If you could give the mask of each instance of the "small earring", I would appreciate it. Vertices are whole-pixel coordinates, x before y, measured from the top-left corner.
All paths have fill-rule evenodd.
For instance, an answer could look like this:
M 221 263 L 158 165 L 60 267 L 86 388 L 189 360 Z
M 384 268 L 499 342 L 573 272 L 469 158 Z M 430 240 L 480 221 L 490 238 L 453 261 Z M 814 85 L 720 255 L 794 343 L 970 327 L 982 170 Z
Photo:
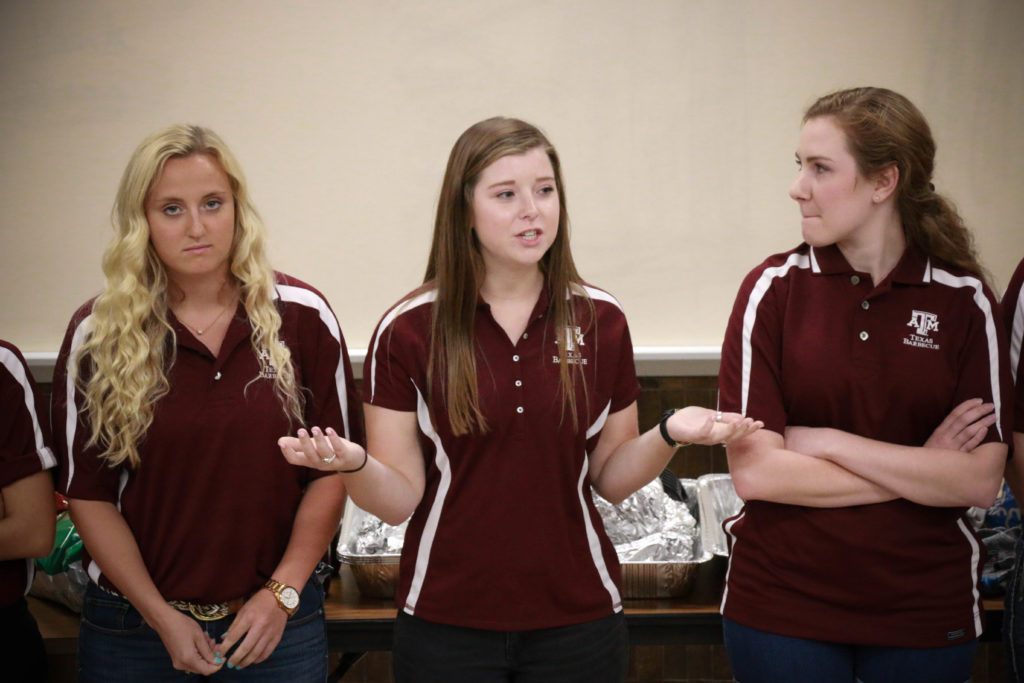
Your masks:
M 873 201 L 874 203 L 878 203 L 880 201 L 880 197 L 878 195 L 874 195 L 873 197 Z

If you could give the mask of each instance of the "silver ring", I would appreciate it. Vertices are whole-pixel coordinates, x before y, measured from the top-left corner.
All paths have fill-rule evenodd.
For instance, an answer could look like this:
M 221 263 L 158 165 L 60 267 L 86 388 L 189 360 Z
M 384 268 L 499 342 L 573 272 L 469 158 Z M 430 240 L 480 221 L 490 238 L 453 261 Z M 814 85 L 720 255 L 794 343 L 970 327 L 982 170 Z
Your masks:
M 722 419 L 723 415 L 721 410 L 718 410 L 716 414 L 715 421 L 716 422 L 722 422 Z
M 322 462 L 325 464 L 330 464 L 336 459 L 337 455 L 336 453 L 332 453 L 331 457 L 327 458 L 321 458 Z

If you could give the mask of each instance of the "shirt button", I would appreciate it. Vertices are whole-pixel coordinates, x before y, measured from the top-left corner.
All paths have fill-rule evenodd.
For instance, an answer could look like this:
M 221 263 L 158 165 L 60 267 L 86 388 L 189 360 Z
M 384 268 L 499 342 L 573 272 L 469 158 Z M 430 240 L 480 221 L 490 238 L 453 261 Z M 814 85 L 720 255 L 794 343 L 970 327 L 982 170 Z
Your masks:
M 214 379 L 215 381 L 220 380 L 222 376 L 221 372 L 219 371 L 215 374 Z
M 861 278 L 857 275 L 852 275 L 850 279 L 851 283 L 855 285 L 859 284 Z
M 522 336 L 523 339 L 528 339 L 528 333 L 526 333 L 524 332 Z
M 516 408 L 516 412 L 519 414 L 521 414 L 525 411 L 524 410 L 522 406 L 520 406 Z
M 868 301 L 862 301 L 861 305 L 862 309 L 867 310 L 871 307 Z
M 515 386 L 517 387 L 521 387 L 522 385 L 522 381 L 520 380 L 516 380 L 515 382 Z
M 869 338 L 869 334 L 865 331 L 861 331 L 859 334 L 859 338 L 863 341 L 865 341 Z
M 512 359 L 514 362 L 518 362 L 519 360 L 519 355 L 513 355 Z

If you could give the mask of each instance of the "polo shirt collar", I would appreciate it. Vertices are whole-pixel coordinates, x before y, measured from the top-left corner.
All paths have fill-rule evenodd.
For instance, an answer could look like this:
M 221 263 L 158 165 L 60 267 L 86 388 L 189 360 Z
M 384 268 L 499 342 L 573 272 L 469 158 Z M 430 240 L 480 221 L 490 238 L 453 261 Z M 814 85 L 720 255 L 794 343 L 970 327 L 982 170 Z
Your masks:
M 547 312 L 550 302 L 549 282 L 545 283 L 541 290 L 530 317 L 530 321 L 541 317 Z M 490 310 L 489 305 L 478 292 L 477 301 L 477 310 Z
M 923 285 L 931 282 L 932 267 L 929 258 L 908 247 L 887 279 L 894 283 L 913 285 Z M 808 247 L 812 273 L 826 275 L 844 275 L 856 272 L 843 255 L 838 246 L 833 244 L 822 248 Z

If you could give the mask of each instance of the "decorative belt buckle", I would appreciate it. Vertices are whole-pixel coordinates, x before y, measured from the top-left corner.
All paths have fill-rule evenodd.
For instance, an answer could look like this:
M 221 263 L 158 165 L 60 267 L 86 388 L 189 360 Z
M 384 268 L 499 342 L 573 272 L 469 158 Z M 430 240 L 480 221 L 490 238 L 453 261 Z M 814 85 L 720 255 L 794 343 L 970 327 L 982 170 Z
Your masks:
M 220 619 L 227 615 L 227 605 L 223 603 L 211 604 L 196 604 L 188 603 L 187 607 L 192 616 L 201 621 L 212 621 Z

